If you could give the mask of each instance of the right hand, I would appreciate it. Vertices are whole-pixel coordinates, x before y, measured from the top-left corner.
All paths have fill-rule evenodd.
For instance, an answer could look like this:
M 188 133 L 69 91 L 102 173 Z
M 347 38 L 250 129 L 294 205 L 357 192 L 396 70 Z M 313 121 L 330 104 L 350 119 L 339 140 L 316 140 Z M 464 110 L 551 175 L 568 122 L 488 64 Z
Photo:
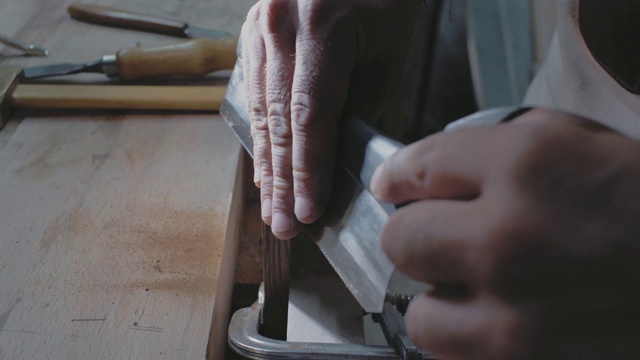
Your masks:
M 375 174 L 371 184 L 373 193 L 382 201 L 406 205 L 396 211 L 385 225 L 381 238 L 383 248 L 398 270 L 419 281 L 431 284 L 432 288 L 412 301 L 406 315 L 408 333 L 418 345 L 439 359 L 640 359 L 640 311 L 640 242 L 640 142 L 580 117 L 536 108 L 507 123 L 466 128 L 433 135 L 400 150 L 387 159 Z
M 261 189 L 262 219 L 271 226 L 275 236 L 282 239 L 290 239 L 301 231 L 301 223 L 312 223 L 320 217 L 330 196 L 336 149 L 336 135 L 339 120 L 344 111 L 368 119 L 376 119 L 399 89 L 402 82 L 421 4 L 421 0 L 261 0 L 251 9 L 242 30 L 242 57 L 248 105 L 254 142 L 254 181 Z

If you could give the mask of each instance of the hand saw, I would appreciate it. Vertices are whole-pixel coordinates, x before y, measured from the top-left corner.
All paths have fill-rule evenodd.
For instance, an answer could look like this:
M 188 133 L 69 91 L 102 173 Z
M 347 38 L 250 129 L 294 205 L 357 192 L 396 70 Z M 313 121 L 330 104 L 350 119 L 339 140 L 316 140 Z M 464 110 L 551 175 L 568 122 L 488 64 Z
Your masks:
M 425 289 L 424 285 L 415 282 L 394 271 L 394 266 L 383 252 L 380 243 L 380 236 L 383 227 L 389 217 L 395 210 L 395 205 L 379 203 L 372 194 L 369 187 L 374 170 L 388 157 L 404 145 L 382 135 L 361 119 L 350 117 L 343 120 L 340 134 L 339 147 L 332 195 L 325 213 L 318 223 L 305 228 L 356 299 L 366 312 L 380 313 L 389 294 L 405 294 L 412 295 Z M 250 120 L 246 105 L 241 61 L 237 61 L 229 83 L 226 95 L 219 112 L 240 140 L 247 151 L 253 156 L 253 142 L 251 137 Z M 489 110 L 474 114 L 451 125 L 451 129 L 479 124 L 495 124 L 506 118 L 518 109 L 509 107 Z

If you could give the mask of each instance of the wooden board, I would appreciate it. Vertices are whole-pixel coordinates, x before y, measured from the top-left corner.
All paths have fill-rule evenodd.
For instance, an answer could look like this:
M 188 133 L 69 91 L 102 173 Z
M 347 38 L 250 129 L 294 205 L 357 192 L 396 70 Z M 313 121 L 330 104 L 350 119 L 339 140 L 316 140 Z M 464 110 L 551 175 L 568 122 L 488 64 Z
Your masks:
M 0 135 L 0 359 L 199 359 L 220 357 L 226 339 L 225 324 L 233 279 L 235 226 L 240 209 L 236 200 L 241 147 L 225 123 L 215 114 L 21 111 Z M 173 38 L 80 23 L 67 17 L 66 7 L 71 1 L 56 0 L 0 1 L 0 32 L 27 42 L 36 42 L 53 52 L 48 60 L 13 57 L 14 51 L 1 48 L 0 62 L 18 64 L 40 64 L 62 61 L 85 61 L 126 46 L 153 45 L 177 41 Z M 205 26 L 228 28 L 237 34 L 251 1 L 156 0 L 152 1 L 103 1 L 98 3 L 177 17 Z M 95 74 L 74 78 L 79 81 L 104 81 Z
M 69 358 L 177 358 L 195 359 L 204 357 L 213 308 L 239 151 L 225 124 L 203 116 L 178 119 L 91 122 L 44 119 L 23 122 L 0 154 L 0 204 L 0 227 L 2 231 L 0 276 L 0 356 L 8 359 Z

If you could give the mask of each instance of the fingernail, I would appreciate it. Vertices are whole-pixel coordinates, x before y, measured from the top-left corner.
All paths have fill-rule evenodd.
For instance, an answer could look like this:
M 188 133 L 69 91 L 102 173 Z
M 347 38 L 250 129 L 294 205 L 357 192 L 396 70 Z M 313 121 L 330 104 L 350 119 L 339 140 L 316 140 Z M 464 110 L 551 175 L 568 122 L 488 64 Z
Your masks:
M 376 168 L 376 169 L 373 174 L 371 179 L 370 186 L 371 190 L 374 195 L 374 196 L 379 197 L 379 193 L 378 186 L 375 185 L 379 182 L 378 178 L 381 176 L 382 170 L 382 164 Z
M 295 202 L 295 207 L 294 211 L 297 218 L 301 220 L 307 219 L 311 214 L 311 205 L 309 201 L 306 197 L 296 197 Z
M 265 198 L 262 203 L 262 207 L 261 212 L 262 217 L 265 222 L 272 216 L 272 200 L 269 198 Z
M 261 172 L 259 167 L 254 167 L 254 182 L 257 186 L 260 182 L 261 178 Z
M 290 220 L 285 214 L 278 212 L 277 212 L 273 215 L 271 227 L 273 232 L 279 233 L 283 233 L 287 231 L 291 228 L 291 224 Z

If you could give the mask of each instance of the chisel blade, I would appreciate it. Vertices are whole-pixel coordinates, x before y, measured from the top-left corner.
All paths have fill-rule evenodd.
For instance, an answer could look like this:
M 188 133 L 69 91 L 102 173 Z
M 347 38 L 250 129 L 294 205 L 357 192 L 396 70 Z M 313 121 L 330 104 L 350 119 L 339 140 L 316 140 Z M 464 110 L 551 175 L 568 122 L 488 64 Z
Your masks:
M 48 77 L 61 76 L 82 73 L 86 72 L 103 73 L 101 65 L 102 61 L 89 62 L 91 63 L 79 64 L 67 63 L 41 66 L 37 66 L 25 68 L 23 78 L 28 80 Z

